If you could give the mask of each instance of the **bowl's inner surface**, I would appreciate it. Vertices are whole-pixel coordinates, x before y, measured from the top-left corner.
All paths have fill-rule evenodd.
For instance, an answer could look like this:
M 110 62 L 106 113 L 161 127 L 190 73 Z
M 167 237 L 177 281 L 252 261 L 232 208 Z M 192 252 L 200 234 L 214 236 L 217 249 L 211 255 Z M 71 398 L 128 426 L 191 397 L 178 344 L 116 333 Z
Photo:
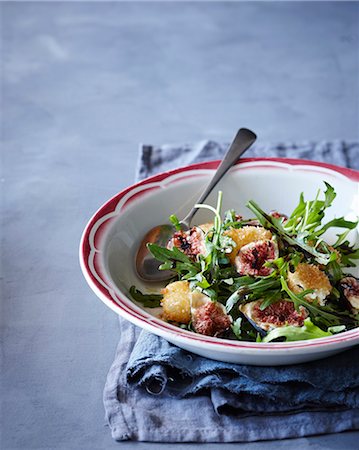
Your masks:
M 162 223 L 168 223 L 169 215 L 175 213 L 181 220 L 196 201 L 214 172 L 209 170 L 187 171 L 188 177 L 167 182 L 171 179 L 165 180 L 166 185 L 149 191 L 140 196 L 136 196 L 130 204 L 120 211 L 116 217 L 112 219 L 100 242 L 102 253 L 101 268 L 111 286 L 118 292 L 128 296 L 128 289 L 132 284 L 143 290 L 158 290 L 159 286 L 145 284 L 137 277 L 134 267 L 134 259 L 137 248 L 144 234 L 152 227 Z M 222 212 L 232 208 L 245 217 L 252 217 L 251 213 L 244 205 L 249 200 L 254 200 L 266 211 L 276 210 L 287 214 L 291 212 L 298 203 L 300 193 L 303 191 L 306 199 L 314 199 L 318 189 L 325 190 L 324 180 L 334 186 L 337 196 L 324 221 L 343 215 L 353 219 L 358 199 L 358 184 L 334 173 L 320 172 L 320 168 L 306 171 L 298 170 L 292 171 L 275 167 L 265 168 L 236 166 L 228 173 L 205 203 L 215 206 L 218 190 L 223 190 L 223 205 Z M 214 220 L 210 211 L 200 210 L 192 221 L 194 225 Z M 357 240 L 358 232 L 354 231 L 351 235 L 351 240 Z M 333 231 L 327 239 L 333 241 L 337 231 Z M 359 272 L 357 267 L 354 272 Z

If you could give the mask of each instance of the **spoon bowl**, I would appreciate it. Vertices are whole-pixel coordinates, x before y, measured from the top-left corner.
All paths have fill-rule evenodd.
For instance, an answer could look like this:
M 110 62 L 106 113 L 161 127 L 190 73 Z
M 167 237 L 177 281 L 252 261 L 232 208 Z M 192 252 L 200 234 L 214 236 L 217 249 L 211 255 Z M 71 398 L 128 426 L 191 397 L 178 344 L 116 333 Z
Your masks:
M 161 263 L 153 257 L 146 247 L 147 243 L 153 243 L 161 246 L 165 246 L 175 232 L 175 228 L 171 225 L 167 224 L 163 224 L 152 228 L 147 232 L 142 241 L 136 255 L 136 269 L 139 277 L 147 281 L 150 273 L 151 278 L 150 281 L 158 282 L 167 280 L 173 277 L 174 273 L 169 270 L 158 270 Z

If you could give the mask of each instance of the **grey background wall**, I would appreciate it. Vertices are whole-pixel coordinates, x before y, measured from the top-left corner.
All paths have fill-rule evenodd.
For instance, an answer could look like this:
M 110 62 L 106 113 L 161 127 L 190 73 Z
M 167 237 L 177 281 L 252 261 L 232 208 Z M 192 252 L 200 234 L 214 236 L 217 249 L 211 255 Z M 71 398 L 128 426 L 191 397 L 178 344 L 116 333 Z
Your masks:
M 1 423 L 3 448 L 98 448 L 117 448 L 104 425 L 101 395 L 107 371 L 111 363 L 118 338 L 116 316 L 97 300 L 82 280 L 77 259 L 77 248 L 82 230 L 88 218 L 103 201 L 133 181 L 139 142 L 153 143 L 193 141 L 206 138 L 229 141 L 239 126 L 247 126 L 257 131 L 260 141 L 359 139 L 359 4 L 355 2 L 208 2 L 56 3 L 9 2 L 1 4 L 2 83 L 1 102 L 3 150 L 3 288 L 1 322 L 3 342 L 3 365 L 1 391 L 3 402 Z M 235 445 L 240 448 L 320 448 L 355 448 L 354 433 L 342 435 L 271 444 Z M 131 448 L 136 444 L 122 444 L 121 448 Z

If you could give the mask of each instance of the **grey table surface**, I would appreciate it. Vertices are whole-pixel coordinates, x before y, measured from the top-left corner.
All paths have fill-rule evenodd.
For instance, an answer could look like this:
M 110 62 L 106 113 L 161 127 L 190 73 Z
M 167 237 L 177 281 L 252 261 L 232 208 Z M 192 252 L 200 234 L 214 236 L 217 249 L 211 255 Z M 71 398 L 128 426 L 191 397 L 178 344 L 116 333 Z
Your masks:
M 218 3 L 214 2 L 180 3 L 9 3 L 1 3 L 2 89 L 2 279 L 1 324 L 2 346 L 1 395 L 1 449 L 68 449 L 196 448 L 196 444 L 154 444 L 113 441 L 105 424 L 102 397 L 104 382 L 119 339 L 117 317 L 91 294 L 80 272 L 77 253 L 81 233 L 90 215 L 108 198 L 133 182 L 139 142 L 153 143 L 194 141 L 206 138 L 228 141 L 239 126 L 248 126 L 258 133 L 260 141 L 343 139 L 359 139 L 358 85 L 359 63 L 359 4 L 355 2 L 307 3 Z M 348 433 L 268 443 L 224 444 L 220 448 L 259 449 L 357 449 L 358 433 Z M 206 444 L 203 448 L 219 448 L 218 444 Z

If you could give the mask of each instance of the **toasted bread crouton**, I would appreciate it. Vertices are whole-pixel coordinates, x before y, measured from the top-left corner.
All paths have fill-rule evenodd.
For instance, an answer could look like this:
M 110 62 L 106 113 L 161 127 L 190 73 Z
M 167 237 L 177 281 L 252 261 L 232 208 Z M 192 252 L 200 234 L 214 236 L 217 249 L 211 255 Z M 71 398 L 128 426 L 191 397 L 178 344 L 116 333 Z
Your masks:
M 330 293 L 332 289 L 330 282 L 326 274 L 319 269 L 319 267 L 313 264 L 299 263 L 294 273 L 288 272 L 288 286 L 294 293 L 298 293 L 310 289 L 315 291 L 306 295 L 305 299 L 309 301 L 318 300 L 318 303 L 323 306 L 326 298 Z
M 163 297 L 161 304 L 163 308 L 163 318 L 167 320 L 186 324 L 190 322 L 191 316 L 190 304 L 191 292 L 188 281 L 177 281 L 167 285 L 162 291 Z
M 225 232 L 236 244 L 231 253 L 227 254 L 231 264 L 234 264 L 236 256 L 241 248 L 246 245 L 250 243 L 262 240 L 271 240 L 272 236 L 271 232 L 262 227 L 250 226 L 245 226 L 245 227 L 238 229 L 231 228 Z

